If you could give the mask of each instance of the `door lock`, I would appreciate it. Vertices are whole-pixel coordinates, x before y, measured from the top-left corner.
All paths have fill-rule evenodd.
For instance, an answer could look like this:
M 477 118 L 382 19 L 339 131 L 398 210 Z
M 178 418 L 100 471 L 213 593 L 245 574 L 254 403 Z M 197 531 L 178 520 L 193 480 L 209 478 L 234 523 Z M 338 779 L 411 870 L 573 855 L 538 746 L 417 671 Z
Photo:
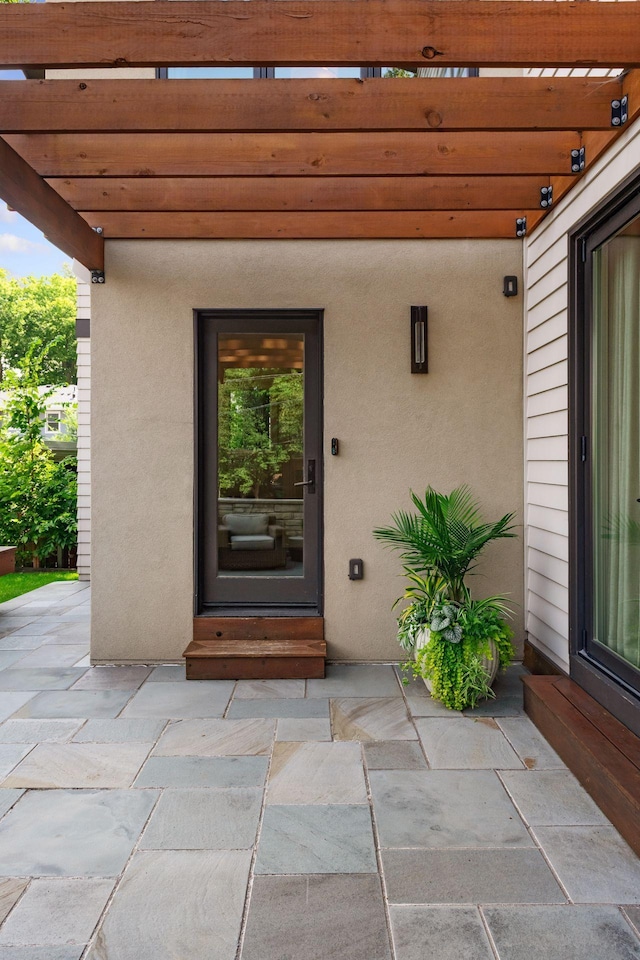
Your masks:
M 293 486 L 298 487 L 307 487 L 309 493 L 316 493 L 316 462 L 314 458 L 307 461 L 307 478 L 306 480 L 294 483 Z

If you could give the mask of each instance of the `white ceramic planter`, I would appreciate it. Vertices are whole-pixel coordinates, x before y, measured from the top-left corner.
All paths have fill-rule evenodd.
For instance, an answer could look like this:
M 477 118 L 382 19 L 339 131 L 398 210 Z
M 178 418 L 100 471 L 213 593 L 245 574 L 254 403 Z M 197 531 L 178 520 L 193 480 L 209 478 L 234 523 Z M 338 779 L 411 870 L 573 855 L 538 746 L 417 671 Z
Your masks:
M 484 666 L 489 677 L 489 682 L 492 687 L 498 671 L 499 663 L 499 659 L 497 647 L 493 640 L 489 640 L 489 646 L 491 651 L 492 659 L 485 657 L 481 658 Z M 430 642 L 431 636 L 431 630 L 428 628 L 423 628 L 417 635 L 414 651 L 414 658 L 416 653 Z M 423 678 L 425 685 L 431 694 L 431 681 L 427 678 Z

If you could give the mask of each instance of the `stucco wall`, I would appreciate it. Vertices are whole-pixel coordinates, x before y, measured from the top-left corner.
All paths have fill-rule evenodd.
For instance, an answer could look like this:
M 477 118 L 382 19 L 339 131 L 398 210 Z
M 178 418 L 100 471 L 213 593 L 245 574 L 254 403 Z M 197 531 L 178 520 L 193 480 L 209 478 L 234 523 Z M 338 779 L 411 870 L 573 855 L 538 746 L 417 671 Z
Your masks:
M 325 308 L 325 451 L 332 436 L 340 438 L 340 456 L 325 458 L 325 617 L 330 656 L 340 659 L 382 660 L 398 658 L 392 602 L 402 588 L 398 557 L 371 538 L 372 527 L 385 523 L 394 509 L 409 506 L 409 487 L 421 492 L 428 483 L 444 491 L 467 481 L 491 518 L 522 507 L 522 300 L 502 296 L 502 275 L 520 274 L 522 246 L 518 241 L 106 241 L 106 285 L 93 290 L 92 349 L 93 608 L 92 651 L 93 660 L 177 660 L 191 637 L 193 584 L 193 308 Z M 520 541 L 502 541 L 489 552 L 478 579 L 478 593 L 507 592 L 518 606 L 516 634 L 522 640 L 523 547 Z M 409 306 L 426 303 L 429 308 L 429 375 L 411 375 L 409 361 Z M 352 583 L 347 577 L 349 557 L 364 558 L 365 580 Z

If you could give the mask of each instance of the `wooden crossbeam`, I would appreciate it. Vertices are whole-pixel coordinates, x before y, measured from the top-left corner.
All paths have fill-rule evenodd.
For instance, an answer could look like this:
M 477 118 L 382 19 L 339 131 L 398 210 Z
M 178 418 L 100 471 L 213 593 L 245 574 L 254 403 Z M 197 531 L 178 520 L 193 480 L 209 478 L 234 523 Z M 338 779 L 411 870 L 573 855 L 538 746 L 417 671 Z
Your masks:
M 583 78 L 501 78 L 446 79 L 432 78 L 354 80 L 350 79 L 251 80 L 45 80 L 0 85 L 0 131 L 7 133 L 80 132 L 187 132 L 352 131 L 395 130 L 405 131 L 610 129 L 612 99 L 621 96 L 621 81 Z
M 167 239 L 282 239 L 439 238 L 515 238 L 515 216 L 527 216 L 529 228 L 534 226 L 542 216 L 541 210 L 514 212 L 496 211 L 372 212 L 293 212 L 157 213 L 93 212 L 84 214 L 89 223 L 103 227 L 106 238 Z
M 527 209 L 539 205 L 541 187 L 549 185 L 549 177 L 367 177 L 282 178 L 268 177 L 245 178 L 105 178 L 49 179 L 49 184 L 75 208 L 85 211 L 255 211 L 382 210 Z
M 640 66 L 640 8 L 638 3 L 544 3 L 497 0 L 456 0 L 455 4 L 431 0 L 291 0 L 284 4 L 261 0 L 183 0 L 178 6 L 171 0 L 112 0 L 98 4 L 93 2 L 1 5 L 0 10 L 0 66 L 29 67 L 208 65 L 305 65 L 322 64 L 516 66 Z
M 351 133 L 215 134 L 143 134 L 98 134 L 85 136 L 77 134 L 10 135 L 5 139 L 44 177 L 113 176 L 328 176 L 567 174 L 570 170 L 570 151 L 580 145 L 579 133 L 558 131 L 531 133 L 451 133 L 425 136 L 421 133 L 371 133 L 364 135 Z
M 627 95 L 629 102 L 629 113 L 626 125 L 610 129 L 608 133 L 587 131 L 584 134 L 583 139 L 586 152 L 586 171 L 612 144 L 640 115 L 640 70 L 631 70 L 621 77 L 622 95 Z M 575 178 L 569 178 L 558 176 L 554 176 L 551 181 L 553 186 L 554 204 L 575 185 Z
M 50 241 L 68 255 L 76 259 L 90 270 L 102 270 L 104 266 L 104 240 L 47 184 L 32 169 L 4 140 L 0 137 L 0 196 L 10 206 L 41 230 Z

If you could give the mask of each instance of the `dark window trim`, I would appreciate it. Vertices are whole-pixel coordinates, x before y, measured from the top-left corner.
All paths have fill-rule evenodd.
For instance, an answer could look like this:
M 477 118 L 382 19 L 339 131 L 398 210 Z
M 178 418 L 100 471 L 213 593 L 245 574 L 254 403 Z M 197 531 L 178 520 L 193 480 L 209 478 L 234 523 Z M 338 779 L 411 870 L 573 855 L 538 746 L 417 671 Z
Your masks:
M 597 207 L 575 225 L 569 236 L 569 445 L 569 645 L 571 677 L 610 712 L 640 736 L 640 697 L 629 682 L 631 669 L 613 653 L 599 648 L 598 660 L 590 653 L 588 638 L 593 624 L 592 575 L 592 490 L 590 437 L 591 427 L 591 348 L 593 252 L 640 214 L 640 174 L 637 169 L 604 198 Z M 581 457 L 582 436 L 587 438 L 587 461 L 583 463 Z

